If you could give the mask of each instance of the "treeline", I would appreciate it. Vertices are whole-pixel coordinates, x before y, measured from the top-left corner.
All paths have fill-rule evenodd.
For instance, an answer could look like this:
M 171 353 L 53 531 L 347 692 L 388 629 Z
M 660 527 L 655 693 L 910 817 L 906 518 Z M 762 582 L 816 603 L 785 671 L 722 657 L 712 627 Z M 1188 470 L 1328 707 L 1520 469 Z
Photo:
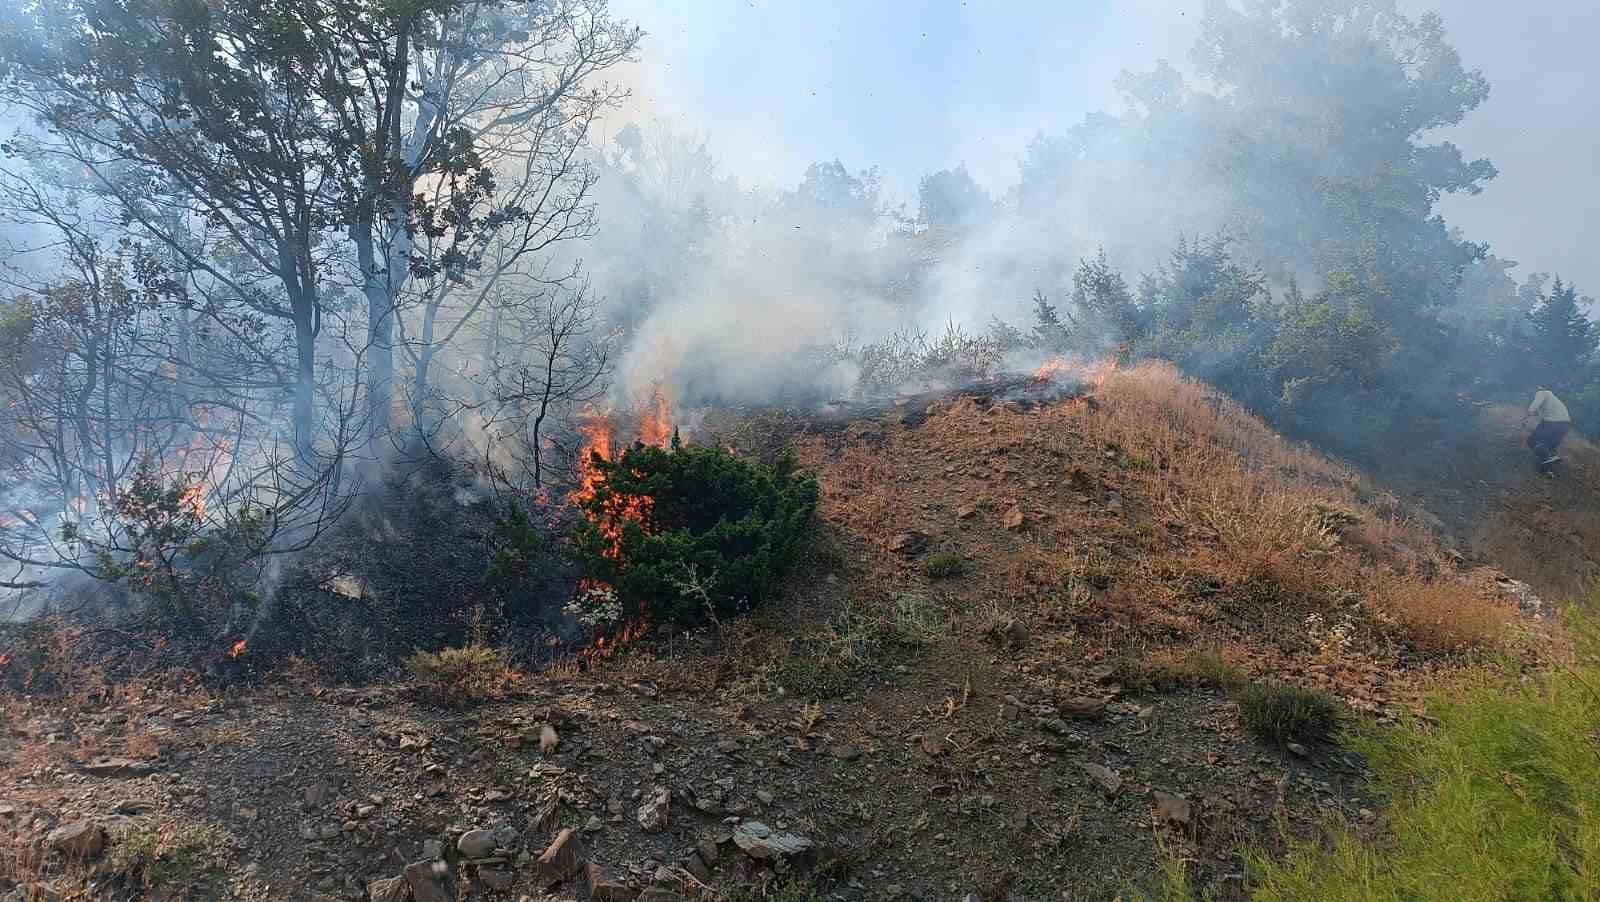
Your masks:
M 1165 63 L 1118 80 L 1127 111 L 1094 114 L 1064 133 L 1042 132 L 1025 151 L 1015 184 L 992 196 L 961 166 L 924 176 L 911 208 L 884 201 L 878 170 L 852 171 L 837 161 L 812 165 L 795 190 L 764 198 L 720 177 L 702 142 L 627 129 L 603 159 L 600 220 L 651 224 L 649 242 L 629 233 L 634 225 L 604 226 L 594 243 L 604 293 L 651 337 L 666 334 L 764 395 L 775 377 L 766 365 L 746 367 L 718 349 L 738 342 L 729 324 L 776 318 L 793 326 L 781 338 L 793 353 L 838 334 L 886 333 L 887 310 L 929 332 L 951 317 L 968 343 L 981 340 L 988 352 L 1044 340 L 1062 350 L 1164 357 L 1222 387 L 1293 434 L 1361 458 L 1469 423 L 1472 402 L 1525 400 L 1543 383 L 1569 399 L 1582 423 L 1600 415 L 1593 325 L 1576 286 L 1544 275 L 1512 276 L 1513 264 L 1449 227 L 1435 208 L 1444 194 L 1477 194 L 1497 171 L 1434 134 L 1464 119 L 1489 96 L 1485 75 L 1462 64 L 1438 16 L 1406 17 L 1389 0 L 1293 0 L 1270 4 L 1208 4 L 1190 60 L 1196 83 Z M 883 373 L 884 341 L 855 342 L 852 373 Z M 823 324 L 784 316 L 786 299 L 799 295 L 822 313 Z M 1018 323 L 1038 314 L 1030 334 L 994 322 Z

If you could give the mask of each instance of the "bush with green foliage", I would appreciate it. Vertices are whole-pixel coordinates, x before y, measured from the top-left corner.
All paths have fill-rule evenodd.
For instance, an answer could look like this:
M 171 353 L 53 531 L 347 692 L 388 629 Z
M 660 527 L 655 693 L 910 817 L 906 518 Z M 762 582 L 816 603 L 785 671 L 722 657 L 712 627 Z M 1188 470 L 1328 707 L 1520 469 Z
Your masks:
M 1343 715 L 1342 703 L 1327 692 L 1306 689 L 1282 683 L 1249 683 L 1237 690 L 1236 697 L 1242 720 L 1247 730 L 1261 740 L 1280 743 L 1312 741 L 1330 736 L 1338 727 Z
M 647 615 L 652 622 L 693 625 L 746 612 L 771 599 L 805 547 L 813 522 L 817 496 L 816 482 L 798 471 L 788 455 L 769 465 L 742 460 L 719 448 L 682 446 L 675 437 L 671 448 L 633 447 L 610 461 L 595 455 L 591 462 L 596 479 L 594 495 L 579 502 L 586 516 L 575 532 L 575 546 L 591 577 L 615 588 L 626 619 Z
M 1253 898 L 1259 902 L 1424 899 L 1596 899 L 1600 889 L 1600 760 L 1594 729 L 1600 718 L 1600 628 L 1585 618 L 1574 621 L 1575 662 L 1534 680 L 1525 680 L 1518 665 L 1443 689 L 1430 700 L 1427 720 L 1413 719 L 1392 730 L 1348 737 L 1345 743 L 1366 756 L 1375 771 L 1377 788 L 1390 798 L 1382 837 L 1366 841 L 1352 828 L 1340 826 L 1325 840 L 1297 844 L 1282 860 L 1256 856 Z

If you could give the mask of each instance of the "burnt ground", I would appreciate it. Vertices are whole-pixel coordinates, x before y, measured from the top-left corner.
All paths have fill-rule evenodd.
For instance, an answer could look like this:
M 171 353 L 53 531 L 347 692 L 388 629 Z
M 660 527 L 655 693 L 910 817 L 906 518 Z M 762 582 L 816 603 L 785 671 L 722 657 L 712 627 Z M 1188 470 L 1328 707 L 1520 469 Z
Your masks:
M 63 898 L 364 899 L 374 881 L 393 877 L 471 829 L 500 830 L 491 858 L 454 867 L 456 899 L 625 898 L 655 884 L 647 899 L 797 897 L 794 887 L 831 899 L 1127 899 L 1172 860 L 1220 899 L 1244 898 L 1245 853 L 1280 849 L 1286 836 L 1312 837 L 1330 818 L 1381 830 L 1357 760 L 1330 742 L 1288 749 L 1252 738 L 1235 703 L 1219 689 L 1137 690 L 1119 684 L 1129 663 L 1214 647 L 1246 675 L 1328 690 L 1375 719 L 1409 702 L 1415 683 L 1449 663 L 1419 655 L 1380 623 L 1355 622 L 1350 640 L 1332 646 L 1308 636 L 1302 620 L 1316 597 L 1240 563 L 1222 542 L 1226 511 L 1186 506 L 1185 496 L 1222 504 L 1199 483 L 1174 492 L 1192 436 L 1154 450 L 1113 441 L 1119 408 L 1137 399 L 1108 392 L 1094 405 L 1080 399 L 1037 407 L 972 398 L 933 403 L 908 419 L 905 404 L 839 425 L 798 423 L 777 442 L 759 416 L 713 424 L 712 439 L 748 453 L 788 445 L 821 480 L 821 540 L 782 601 L 746 619 L 692 634 L 655 633 L 587 666 L 526 675 L 508 697 L 460 712 L 420 704 L 403 685 L 338 690 L 280 671 L 264 687 L 217 696 L 169 687 L 84 698 L 9 700 L 0 827 L 13 838 L 0 874 L 22 886 L 48 885 Z M 117 829 L 195 829 L 141 887 L 103 862 L 87 868 L 28 859 L 51 828 L 83 818 Z M 1358 582 L 1428 551 L 1427 538 L 1385 523 L 1315 559 Z M 565 827 L 620 881 L 593 895 L 581 875 L 545 891 L 536 859 Z M 815 844 L 791 860 L 759 861 L 727 840 L 752 819 Z M 639 815 L 660 788 L 670 795 L 666 828 L 646 830 Z M 98 777 L 81 763 L 108 754 L 131 759 L 130 770 Z M 960 562 L 950 573 L 928 566 L 938 553 Z M 546 725 L 560 737 L 548 755 L 539 749 Z M 1345 477 L 1327 467 L 1312 475 L 1332 485 Z

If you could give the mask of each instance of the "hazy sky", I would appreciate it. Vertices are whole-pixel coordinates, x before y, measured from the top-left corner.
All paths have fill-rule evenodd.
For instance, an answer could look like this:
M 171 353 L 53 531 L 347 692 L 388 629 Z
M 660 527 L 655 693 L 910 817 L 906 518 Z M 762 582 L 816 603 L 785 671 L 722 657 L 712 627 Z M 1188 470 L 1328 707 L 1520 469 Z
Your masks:
M 838 157 L 853 169 L 882 166 L 891 192 L 908 201 L 921 174 L 964 162 L 980 181 L 996 191 L 1014 181 L 1017 159 L 1037 131 L 1062 132 L 1092 110 L 1117 106 L 1112 80 L 1123 69 L 1145 69 L 1163 57 L 1185 70 L 1202 0 L 898 0 L 613 0 L 613 11 L 648 30 L 643 63 L 629 76 L 636 94 L 629 116 L 665 118 L 705 134 L 725 166 L 746 181 L 792 185 L 811 161 Z M 1577 282 L 1586 293 L 1600 295 L 1600 261 L 1588 251 L 1585 219 L 1600 195 L 1594 180 L 1600 157 L 1600 56 L 1593 43 L 1600 30 L 1600 4 L 1590 0 L 1535 0 L 1518 4 L 1463 0 L 1401 0 L 1408 12 L 1437 10 L 1468 67 L 1482 68 L 1494 87 L 1490 100 L 1450 136 L 1471 156 L 1489 156 L 1502 171 L 1481 196 L 1446 201 L 1446 218 L 1530 271 L 1556 271 Z

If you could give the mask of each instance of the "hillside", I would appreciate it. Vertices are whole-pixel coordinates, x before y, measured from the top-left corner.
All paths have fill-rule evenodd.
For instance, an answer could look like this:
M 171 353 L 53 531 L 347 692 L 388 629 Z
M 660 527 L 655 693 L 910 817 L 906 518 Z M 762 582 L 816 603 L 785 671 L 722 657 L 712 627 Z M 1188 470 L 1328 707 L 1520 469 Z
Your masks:
M 1548 623 L 1526 616 L 1493 579 L 1462 567 L 1403 504 L 1353 472 L 1283 440 L 1227 400 L 1159 365 L 1084 372 L 1084 390 L 1003 399 L 979 390 L 830 418 L 769 410 L 716 412 L 701 438 L 754 456 L 789 446 L 820 479 L 821 540 L 780 604 L 711 631 L 647 635 L 615 651 L 519 677 L 504 699 L 460 712 L 426 706 L 401 685 L 335 690 L 282 671 L 260 688 L 212 696 L 166 679 L 112 689 L 76 672 L 71 698 L 7 698 L 1 878 L 17 898 L 539 899 L 553 871 L 555 898 L 737 898 L 806 892 L 839 899 L 1113 899 L 1143 884 L 1173 859 L 1222 899 L 1243 895 L 1241 847 L 1279 848 L 1282 829 L 1309 837 L 1330 817 L 1370 830 L 1380 825 L 1358 760 L 1318 737 L 1313 689 L 1383 720 L 1406 708 L 1429 678 L 1502 644 L 1535 658 Z M 566 827 L 601 871 L 573 878 L 552 845 Z M 1287 706 L 1307 698 L 1309 725 L 1279 729 Z M 52 847 L 88 852 L 89 864 L 68 864 Z

